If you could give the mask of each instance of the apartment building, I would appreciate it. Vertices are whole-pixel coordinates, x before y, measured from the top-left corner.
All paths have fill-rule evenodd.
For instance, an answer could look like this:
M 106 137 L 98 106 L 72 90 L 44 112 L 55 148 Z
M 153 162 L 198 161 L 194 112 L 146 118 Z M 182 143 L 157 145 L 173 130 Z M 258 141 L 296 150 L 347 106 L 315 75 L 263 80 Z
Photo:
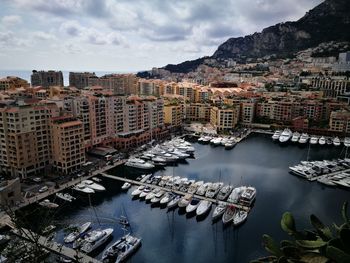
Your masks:
M 164 93 L 164 82 L 160 80 L 152 80 L 140 79 L 138 82 L 138 87 L 137 94 L 145 96 L 149 96 L 152 95 L 158 97 Z
M 116 95 L 127 95 L 136 94 L 137 90 L 138 82 L 138 78 L 133 74 L 110 74 L 100 77 L 95 76 L 93 77 L 89 77 L 88 82 L 88 86 L 100 86 Z
M 345 76 L 334 76 L 330 77 L 316 77 L 312 78 L 311 83 L 312 87 L 315 88 L 319 89 L 324 92 L 324 97 L 327 98 L 335 98 L 340 95 L 341 95 L 350 91 L 350 80 Z
M 220 108 L 218 107 L 212 107 L 211 109 L 210 118 L 210 122 L 213 127 L 215 127 L 218 132 L 225 131 L 229 131 L 236 127 L 237 124 L 239 120 L 240 112 L 240 106 L 239 104 L 235 104 L 229 107 L 225 106 L 224 106 Z
M 209 104 L 197 103 L 192 103 L 190 104 L 186 104 L 185 109 L 185 119 L 191 121 L 206 122 L 210 122 L 210 117 L 211 107 Z
M 350 112 L 347 110 L 342 110 L 338 111 L 333 111 L 330 116 L 329 123 L 329 130 L 335 132 L 340 132 L 345 134 L 349 134 L 350 132 Z
M 0 91 L 4 91 L 21 88 L 21 87 L 26 88 L 30 86 L 30 84 L 25 80 L 21 78 L 13 76 L 8 76 L 4 78 L 0 78 Z
M 83 128 L 83 123 L 76 118 L 67 116 L 61 117 L 52 118 L 51 122 L 52 142 L 52 165 L 55 170 L 59 172 L 64 174 L 68 174 L 81 168 L 85 161 L 84 135 Z
M 183 123 L 184 114 L 182 105 L 165 105 L 164 108 L 164 123 L 170 125 L 174 127 L 180 127 Z
M 18 104 L 5 105 L 0 108 L 0 137 L 1 141 L 0 156 L 0 167 L 1 171 L 18 177 L 25 178 L 30 175 L 42 173 L 49 163 L 51 158 L 50 145 L 51 147 L 50 127 L 49 118 L 59 115 L 59 110 L 55 103 L 47 104 L 34 103 L 28 104 Z
M 69 86 L 79 88 L 77 89 L 82 89 L 89 86 L 89 78 L 93 78 L 98 77 L 94 74 L 96 73 L 86 72 L 69 72 Z
M 249 124 L 253 123 L 254 118 L 255 114 L 255 102 L 249 101 L 247 102 L 241 102 L 240 105 L 241 107 L 240 112 L 241 114 L 240 119 L 243 124 Z
M 31 85 L 34 86 L 41 86 L 45 88 L 48 88 L 52 86 L 64 86 L 63 75 L 61 71 L 51 71 L 53 70 L 47 71 L 38 71 L 34 70 L 32 71 L 31 80 Z

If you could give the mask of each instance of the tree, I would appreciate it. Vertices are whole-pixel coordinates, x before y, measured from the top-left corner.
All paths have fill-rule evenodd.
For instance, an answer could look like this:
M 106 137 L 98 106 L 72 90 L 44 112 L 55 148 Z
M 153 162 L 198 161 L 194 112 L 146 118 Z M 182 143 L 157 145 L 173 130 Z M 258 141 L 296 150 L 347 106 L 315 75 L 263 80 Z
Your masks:
M 281 228 L 291 236 L 294 240 L 282 240 L 279 245 L 268 235 L 263 235 L 263 242 L 265 249 L 272 255 L 267 257 L 258 259 L 251 262 L 252 263 L 268 262 L 289 263 L 328 263 L 326 262 L 346 263 L 350 263 L 350 220 L 347 213 L 347 202 L 345 202 L 342 209 L 342 217 L 344 221 L 339 227 L 335 224 L 331 227 L 326 226 L 314 215 L 310 215 L 310 221 L 314 229 L 312 230 L 297 231 L 294 219 L 291 213 L 289 212 L 284 213 L 281 220 Z

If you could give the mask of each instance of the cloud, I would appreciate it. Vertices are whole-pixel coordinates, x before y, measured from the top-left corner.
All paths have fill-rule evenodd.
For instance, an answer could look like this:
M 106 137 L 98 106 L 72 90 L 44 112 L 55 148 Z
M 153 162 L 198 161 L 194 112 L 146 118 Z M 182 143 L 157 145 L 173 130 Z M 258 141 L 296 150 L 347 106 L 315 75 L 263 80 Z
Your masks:
M 33 34 L 32 34 L 34 39 L 39 40 L 45 40 L 43 41 L 50 40 L 54 40 L 57 38 L 52 34 L 41 31 L 35 31 L 37 32 L 33 32 Z
M 9 16 L 5 16 L 1 19 L 1 23 L 6 26 L 13 26 L 18 24 L 22 22 L 22 20 L 20 16 L 16 15 L 7 15 Z
M 6 48 L 7 49 L 23 47 L 28 47 L 30 44 L 30 40 L 17 37 L 15 33 L 11 31 L 1 32 L 0 30 L 0 47 Z
M 77 36 L 81 35 L 81 34 L 84 29 L 78 22 L 74 20 L 75 21 L 67 21 L 61 24 L 60 29 L 60 31 L 74 37 Z

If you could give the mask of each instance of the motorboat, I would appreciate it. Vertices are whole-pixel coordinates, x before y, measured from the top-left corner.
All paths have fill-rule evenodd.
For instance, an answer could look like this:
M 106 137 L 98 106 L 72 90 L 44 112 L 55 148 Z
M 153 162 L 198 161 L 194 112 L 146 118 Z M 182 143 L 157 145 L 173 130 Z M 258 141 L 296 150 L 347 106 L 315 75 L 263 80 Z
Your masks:
M 212 219 L 214 220 L 218 218 L 223 215 L 227 208 L 227 204 L 223 202 L 218 202 L 218 204 L 215 208 L 212 215 Z
M 207 200 L 201 200 L 199 203 L 199 204 L 196 210 L 196 214 L 197 216 L 201 216 L 207 213 L 211 208 L 212 204 L 213 203 Z
M 154 168 L 155 166 L 151 163 L 141 159 L 137 158 L 130 158 L 125 164 L 126 166 L 139 169 L 149 170 Z
M 293 142 L 298 142 L 300 138 L 300 136 L 301 136 L 299 132 L 294 132 L 292 137 L 291 140 Z
M 134 253 L 140 247 L 141 243 L 141 238 L 138 238 L 129 234 L 126 234 L 114 243 L 103 252 L 102 257 L 102 262 L 105 263 L 114 262 L 116 263 L 123 262 Z
M 298 142 L 301 144 L 303 144 L 307 143 L 309 139 L 309 135 L 306 133 L 302 133 L 302 135 L 300 137 Z
M 121 189 L 124 190 L 126 190 L 130 188 L 131 186 L 131 184 L 127 182 L 126 182 L 122 185 Z
M 145 200 L 148 201 L 149 201 L 155 197 L 155 195 L 161 190 L 158 188 L 156 188 L 154 189 L 145 196 Z
M 284 143 L 288 141 L 292 136 L 293 134 L 291 130 L 289 129 L 285 129 L 282 133 L 280 137 L 279 138 L 279 142 Z
M 212 184 L 213 183 L 207 183 L 203 184 L 197 189 L 196 194 L 199 195 L 205 195 L 205 194 L 207 190 Z
M 251 186 L 248 186 L 242 193 L 240 198 L 240 202 L 245 205 L 251 206 L 256 197 L 256 188 Z
M 222 201 L 228 198 L 228 197 L 231 193 L 233 189 L 233 186 L 229 185 L 225 185 L 227 186 L 223 186 L 218 193 L 217 198 L 218 200 Z
M 106 242 L 113 232 L 113 229 L 111 228 L 106 228 L 108 229 L 100 230 L 94 230 L 86 234 L 82 243 L 81 247 L 81 251 L 85 252 L 86 253 L 90 253 L 99 247 Z
M 141 185 L 130 194 L 135 197 L 140 195 L 143 191 L 145 187 L 144 185 Z
M 248 213 L 245 211 L 241 209 L 237 209 L 237 210 L 234 216 L 233 221 L 234 226 L 237 226 L 241 224 L 247 219 Z
M 191 194 L 187 194 L 181 198 L 178 203 L 179 208 L 183 208 L 188 206 L 190 203 L 193 197 Z
M 91 180 L 84 180 L 80 183 L 85 184 L 85 186 L 89 188 L 94 190 L 95 192 L 99 192 L 107 190 L 102 185 L 98 184 Z
M 350 145 L 350 138 L 348 137 L 347 136 L 344 140 L 344 145 L 345 147 L 349 147 Z
M 331 138 L 327 138 L 326 141 L 327 146 L 328 145 L 332 145 L 333 144 L 333 140 Z
M 200 202 L 200 200 L 196 198 L 192 198 L 192 199 L 186 207 L 186 211 L 187 213 L 191 213 L 195 211 L 198 207 Z
M 147 185 L 139 195 L 140 198 L 145 198 L 150 192 L 151 194 L 152 189 L 148 186 Z
M 100 178 L 96 177 L 92 177 L 91 179 L 96 182 L 98 183 L 102 181 Z
M 235 217 L 236 210 L 235 206 L 231 205 L 229 205 L 223 215 L 222 220 L 223 224 L 227 224 L 233 221 L 234 215 Z
M 316 136 L 311 136 L 310 143 L 310 144 L 314 145 L 318 144 L 318 142 L 319 138 Z
M 221 144 L 222 138 L 220 137 L 216 137 L 218 138 L 215 138 L 210 141 L 212 145 L 213 144 L 215 146 L 219 146 Z
M 246 188 L 246 186 L 242 186 L 240 187 L 234 188 L 227 200 L 230 203 L 235 203 L 237 204 L 241 195 Z
M 326 144 L 326 140 L 325 137 L 321 136 L 323 137 L 320 137 L 319 142 L 318 140 L 319 145 L 325 145 Z
M 59 205 L 53 202 L 49 202 L 51 201 L 49 199 L 45 199 L 37 204 L 40 204 L 38 205 L 48 208 L 55 208 L 59 207 Z
M 175 150 L 171 153 L 179 157 L 179 159 L 185 159 L 191 156 L 187 153 L 185 153 L 181 151 L 176 149 L 177 150 Z
M 172 199 L 168 202 L 167 207 L 169 209 L 173 208 L 177 206 L 182 197 L 178 195 L 176 195 L 172 198 L 174 199 Z
M 64 236 L 64 241 L 65 243 L 69 243 L 73 242 L 78 238 L 84 234 L 91 226 L 91 222 L 87 222 L 83 224 L 83 225 L 75 227 L 75 229 L 65 237 Z
M 160 200 L 160 204 L 162 205 L 167 204 L 176 196 L 173 193 L 169 192 L 167 192 L 167 194 L 166 192 Z
M 80 183 L 73 187 L 74 190 L 89 194 L 91 194 L 95 193 L 95 191 L 89 187 L 88 187 L 84 184 Z
M 282 131 L 278 130 L 276 130 L 272 136 L 273 141 L 274 140 L 278 140 L 282 133 Z
M 224 146 L 226 150 L 230 150 L 230 149 L 234 148 L 234 147 L 237 143 L 233 140 L 228 140 L 224 145 Z
M 71 202 L 76 199 L 76 198 L 71 195 L 67 193 L 56 193 L 55 195 L 59 198 L 65 201 L 70 202 Z
M 163 198 L 162 197 L 165 193 L 165 191 L 161 190 L 160 191 L 159 190 L 151 200 L 151 203 L 155 204 L 156 203 L 161 202 L 159 201 Z
M 333 145 L 336 146 L 340 146 L 341 144 L 340 139 L 337 137 L 336 136 L 333 140 Z

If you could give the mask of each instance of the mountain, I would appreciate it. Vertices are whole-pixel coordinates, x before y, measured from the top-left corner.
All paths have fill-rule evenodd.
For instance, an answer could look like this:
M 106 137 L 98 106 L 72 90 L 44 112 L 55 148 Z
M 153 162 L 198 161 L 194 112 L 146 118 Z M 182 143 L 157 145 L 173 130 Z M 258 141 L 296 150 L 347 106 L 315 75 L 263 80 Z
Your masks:
M 241 62 L 245 62 L 248 58 L 252 59 L 261 58 L 265 56 L 287 57 L 292 55 L 296 52 L 309 48 L 315 47 L 321 43 L 333 41 L 338 42 L 350 41 L 350 0 L 326 0 L 308 12 L 298 21 L 281 23 L 275 25 L 264 29 L 260 33 L 256 33 L 242 37 L 232 38 L 221 44 L 211 57 L 206 57 L 220 61 L 230 59 Z M 168 65 L 163 68 L 172 72 L 181 72 L 186 73 L 192 71 L 195 65 L 203 63 L 204 57 L 196 60 L 187 61 L 177 65 Z

